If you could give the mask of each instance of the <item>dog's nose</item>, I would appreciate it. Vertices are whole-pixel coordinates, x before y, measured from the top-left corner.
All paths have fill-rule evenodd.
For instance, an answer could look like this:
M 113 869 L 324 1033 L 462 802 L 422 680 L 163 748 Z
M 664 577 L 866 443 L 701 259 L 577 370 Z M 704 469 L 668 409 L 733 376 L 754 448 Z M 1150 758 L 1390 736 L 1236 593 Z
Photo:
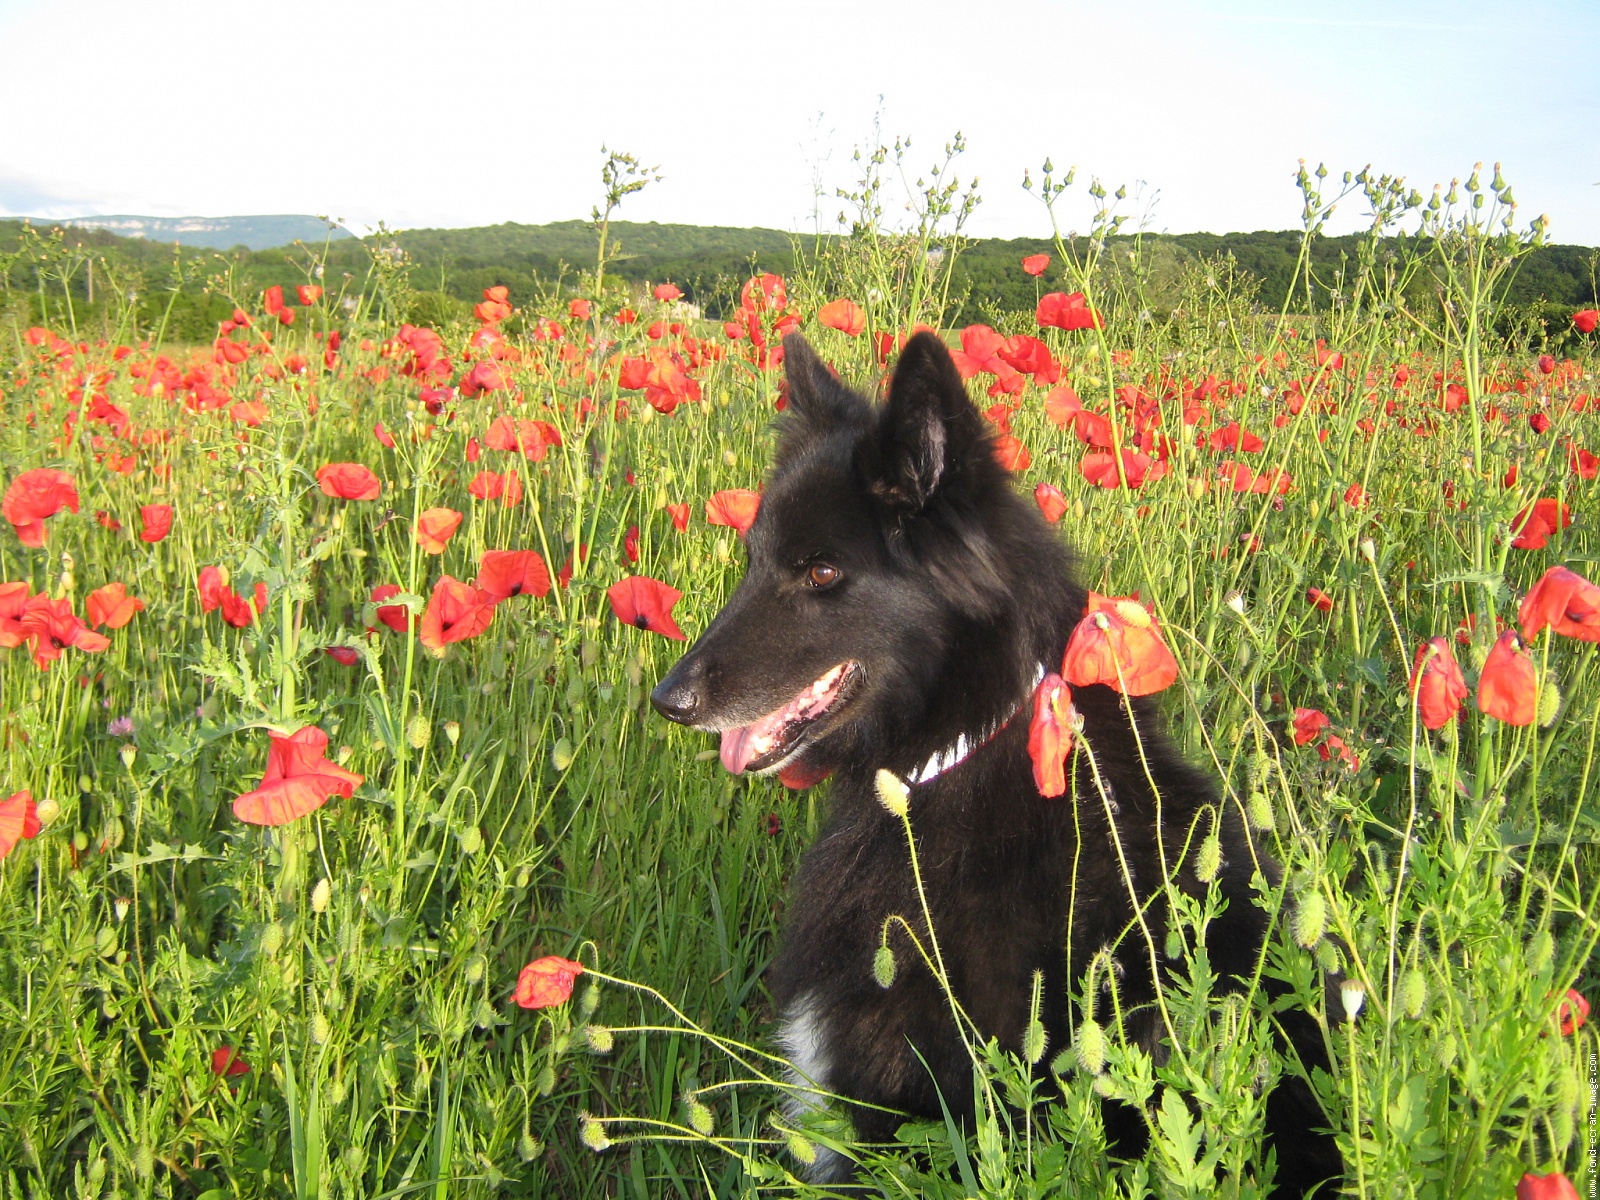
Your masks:
M 689 677 L 691 672 L 683 671 L 681 662 L 651 693 L 651 703 L 660 714 L 668 719 L 681 724 L 691 724 L 696 720 L 701 709 L 701 696 Z

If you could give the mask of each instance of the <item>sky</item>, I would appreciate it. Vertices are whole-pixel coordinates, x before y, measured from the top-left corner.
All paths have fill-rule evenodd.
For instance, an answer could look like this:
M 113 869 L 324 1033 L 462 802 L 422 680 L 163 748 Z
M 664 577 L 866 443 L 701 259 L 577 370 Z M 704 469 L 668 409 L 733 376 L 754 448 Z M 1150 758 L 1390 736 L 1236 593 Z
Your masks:
M 468 0 L 445 4 L 278 0 L 269 5 L 193 0 L 1 0 L 0 213 L 54 217 L 118 213 L 161 216 L 309 213 L 341 217 L 359 233 L 381 219 L 394 229 L 582 219 L 601 196 L 602 145 L 659 166 L 662 178 L 622 203 L 619 219 L 830 231 L 845 205 L 835 194 L 861 178 L 854 150 L 909 136 L 908 180 L 934 165 L 958 130 L 968 145 L 951 170 L 964 183 L 976 176 L 982 201 L 966 229 L 980 237 L 1049 236 L 1050 217 L 1020 181 L 1048 158 L 1078 173 L 1058 212 L 1063 231 L 1089 226 L 1091 177 L 1130 192 L 1121 210 L 1153 232 L 1225 232 L 1299 227 L 1296 161 L 1397 174 L 1422 190 L 1500 160 L 1525 220 L 1547 212 L 1556 242 L 1600 245 L 1600 3 L 1595 0 L 1340 0 L 1313 5 L 1291 0 L 917 0 L 808 0 L 804 3 Z M 1335 229 L 1361 228 L 1363 205 L 1358 196 L 1342 204 Z M 906 195 L 896 179 L 886 215 L 897 218 Z

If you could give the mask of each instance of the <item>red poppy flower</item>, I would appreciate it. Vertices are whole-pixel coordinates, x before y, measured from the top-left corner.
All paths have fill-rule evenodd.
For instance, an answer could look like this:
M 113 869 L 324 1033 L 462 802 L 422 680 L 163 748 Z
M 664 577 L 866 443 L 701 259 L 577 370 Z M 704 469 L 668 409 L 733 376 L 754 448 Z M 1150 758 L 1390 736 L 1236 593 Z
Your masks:
M 296 292 L 299 303 L 303 306 L 312 306 L 322 297 L 323 291 L 322 286 L 310 284 L 297 285 Z
M 1048 267 L 1050 262 L 1050 256 L 1046 254 L 1037 254 L 1024 257 L 1021 261 L 1021 266 L 1026 274 L 1036 277 L 1041 276 Z
M 1585 1024 L 1590 1012 L 1590 1003 L 1574 989 L 1569 989 L 1559 1004 L 1556 1011 L 1560 1035 L 1569 1037 Z
M 1004 470 L 1016 473 L 1025 470 L 1031 463 L 1031 455 L 1021 441 L 1009 433 L 1003 433 L 994 439 L 993 450 L 996 459 Z
M 817 313 L 819 324 L 843 332 L 852 338 L 860 335 L 865 330 L 865 313 L 854 301 L 842 298 L 830 302 L 822 306 Z
M 288 736 L 271 733 L 268 763 L 262 784 L 255 790 L 239 795 L 232 804 L 236 818 L 250 824 L 275 826 L 287 823 L 321 807 L 334 795 L 349 799 L 365 777 L 325 760 L 328 735 L 317 726 L 307 726 Z
M 667 504 L 666 509 L 671 519 L 674 529 L 680 532 L 686 531 L 690 517 L 690 506 L 686 503 L 679 504 Z
M 1572 317 L 1572 323 L 1579 331 L 1586 334 L 1594 332 L 1600 321 L 1600 310 L 1592 309 L 1576 311 Z
M 1553 1172 L 1546 1175 L 1525 1174 L 1517 1185 L 1516 1200 L 1579 1200 L 1579 1195 L 1575 1187 L 1565 1175 L 1559 1172 Z
M 275 315 L 283 308 L 283 289 L 281 285 L 273 285 L 265 290 L 263 294 L 263 308 L 268 315 Z
M 93 632 L 72 610 L 71 601 L 64 597 L 56 601 L 42 594 L 29 598 L 19 624 L 20 632 L 30 645 L 35 663 L 41 669 L 47 669 L 68 648 L 75 648 L 88 653 L 100 653 L 110 647 L 110 640 L 103 635 Z
M 1122 469 L 1130 489 L 1140 488 L 1145 482 L 1162 478 L 1168 471 L 1168 464 L 1132 449 L 1122 449 Z M 1118 473 L 1116 458 L 1108 451 L 1091 451 L 1080 461 L 1080 472 L 1087 481 L 1102 488 L 1115 489 L 1121 486 L 1122 480 Z
M 1499 636 L 1491 650 L 1480 674 L 1477 702 L 1482 712 L 1512 725 L 1525 726 L 1532 723 L 1537 713 L 1538 684 L 1534 664 L 1524 650 L 1520 636 L 1512 629 Z
M 688 640 L 672 618 L 671 611 L 683 594 L 669 585 L 649 577 L 629 576 L 606 589 L 613 613 L 621 622 L 677 640 Z
M 86 598 L 86 612 L 88 624 L 97 628 L 121 629 L 129 623 L 134 615 L 146 607 L 141 599 L 127 596 L 125 585 L 119 581 L 104 586 L 90 593 Z
M 665 303 L 669 303 L 682 297 L 683 293 L 677 286 L 671 283 L 664 283 L 654 286 L 653 293 L 655 299 Z
M 208 566 L 201 569 L 197 578 L 197 588 L 203 612 L 208 613 L 221 606 L 223 594 L 229 590 L 226 576 L 218 566 Z
M 1319 735 L 1331 725 L 1329 718 L 1319 710 L 1309 708 L 1295 707 L 1293 718 L 1293 740 L 1296 746 L 1303 746 L 1316 740 Z
M 569 317 L 574 320 L 583 321 L 589 320 L 593 314 L 593 304 L 590 300 L 582 298 L 575 298 L 569 301 L 568 307 Z
M 520 973 L 514 994 L 515 1002 L 522 1007 L 532 1009 L 550 1007 L 564 1003 L 569 999 L 577 977 L 584 973 L 584 968 L 580 963 L 557 956 L 545 956 L 525 966 Z
M 105 528 L 116 533 L 122 529 L 122 523 L 113 515 L 109 512 L 104 510 L 96 510 L 95 515 L 96 521 Z
M 330 646 L 325 648 L 326 655 L 345 666 L 353 666 L 359 661 L 360 655 L 356 648 L 349 646 Z
M 369 598 L 376 605 L 375 616 L 377 620 L 392 630 L 403 634 L 408 632 L 409 609 L 403 604 L 389 605 L 380 603 L 401 593 L 402 589 L 399 585 L 385 584 L 373 587 Z
M 1058 522 L 1067 509 L 1067 504 L 1061 492 L 1049 483 L 1041 483 L 1035 488 L 1034 497 L 1037 505 L 1047 521 L 1053 524 Z
M 444 646 L 480 635 L 489 627 L 493 619 L 496 600 L 493 596 L 473 585 L 444 574 L 436 583 L 419 625 L 419 640 L 430 650 L 441 652 Z
M 1418 647 L 1408 687 L 1415 697 L 1420 718 L 1427 729 L 1438 730 L 1456 717 L 1470 692 L 1445 637 L 1433 637 Z
M 296 310 L 292 307 L 286 305 L 279 310 L 277 316 L 280 324 L 284 326 L 291 326 L 294 322 L 296 318 Z
M 1343 494 L 1344 502 L 1352 508 L 1361 509 L 1368 506 L 1369 499 L 1363 488 L 1358 484 L 1352 482 Z
M 31 586 L 25 581 L 0 583 L 0 648 L 17 648 L 27 639 L 21 628 L 21 619 L 25 614 Z
M 1350 771 L 1358 770 L 1359 758 L 1340 737 L 1330 734 L 1316 747 L 1320 758 L 1325 762 L 1330 762 L 1336 755 L 1342 759 Z
M 1571 524 L 1571 514 L 1569 509 L 1554 498 L 1543 498 L 1517 512 L 1511 523 L 1511 528 L 1515 536 L 1511 542 L 1512 546 L 1521 549 L 1541 549 L 1546 545 L 1548 537 Z
M 1080 291 L 1069 295 L 1061 293 L 1048 293 L 1039 300 L 1036 310 L 1036 321 L 1042 327 L 1054 327 L 1069 331 L 1104 327 L 1099 314 L 1088 306 L 1085 295 Z
M 623 542 L 623 547 L 626 559 L 631 564 L 636 564 L 639 560 L 640 529 L 638 525 L 633 525 L 626 531 Z
M 1600 476 L 1600 457 L 1572 443 L 1568 443 L 1567 448 L 1569 466 L 1573 474 L 1584 480 L 1593 480 Z
M 1083 411 L 1082 401 L 1070 386 L 1064 384 L 1053 388 L 1046 396 L 1044 403 L 1045 414 L 1054 424 L 1063 429 L 1074 422 L 1077 414 Z
M 1600 587 L 1562 565 L 1550 568 L 1530 590 L 1520 606 L 1518 617 L 1523 638 L 1531 642 L 1547 625 L 1558 634 L 1584 641 L 1600 642 Z
M 519 595 L 545 596 L 550 591 L 551 581 L 545 562 L 537 552 L 530 550 L 509 551 L 487 550 L 482 554 L 475 586 L 497 603 Z
M 364 501 L 375 500 L 381 495 L 382 483 L 371 470 L 360 464 L 348 462 L 326 464 L 317 470 L 316 477 L 324 494 L 335 498 Z
M 171 505 L 158 504 L 141 506 L 140 511 L 142 526 L 139 536 L 141 541 L 153 544 L 162 541 L 170 531 L 175 511 Z
M 4 859 L 11 851 L 19 840 L 35 838 L 42 827 L 36 815 L 36 805 L 30 791 L 24 790 L 16 792 L 0 803 L 0 859 Z
M 1056 673 L 1047 673 L 1034 694 L 1034 709 L 1029 731 L 1028 747 L 1037 788 L 1042 797 L 1061 796 L 1066 790 L 1065 764 L 1073 749 L 1073 732 L 1077 715 L 1072 703 L 1071 692 L 1065 681 Z
M 1166 688 L 1178 678 L 1177 662 L 1161 639 L 1159 626 L 1154 617 L 1135 597 L 1106 597 L 1090 591 L 1087 610 L 1070 637 L 1063 659 L 1061 674 L 1073 687 L 1103 684 L 1131 696 L 1148 695 Z
M 224 588 L 220 597 L 220 606 L 223 618 L 228 624 L 236 628 L 248 628 L 265 609 L 267 604 L 267 590 L 265 584 L 257 582 L 252 599 L 248 600 L 238 594 L 230 587 Z
M 423 511 L 419 515 L 415 533 L 417 543 L 430 555 L 438 555 L 443 553 L 448 542 L 462 521 L 462 512 L 445 507 L 435 507 Z
M 210 1060 L 210 1069 L 214 1074 L 224 1078 L 233 1078 L 249 1072 L 251 1068 L 236 1048 L 224 1045 L 213 1050 Z
M 742 536 L 748 531 L 756 517 L 761 498 L 759 493 L 746 489 L 731 489 L 717 492 L 706 501 L 705 513 L 708 524 L 732 527 Z
M 1331 612 L 1334 603 L 1332 597 L 1320 589 L 1315 587 L 1307 588 L 1305 595 L 1307 602 L 1320 611 L 1325 612 Z
M 79 510 L 79 499 L 72 476 L 66 471 L 43 468 L 25 472 L 12 481 L 0 503 L 0 515 L 10 522 L 23 545 L 38 548 L 44 546 L 45 534 L 44 521 L 65 508 L 76 514 Z

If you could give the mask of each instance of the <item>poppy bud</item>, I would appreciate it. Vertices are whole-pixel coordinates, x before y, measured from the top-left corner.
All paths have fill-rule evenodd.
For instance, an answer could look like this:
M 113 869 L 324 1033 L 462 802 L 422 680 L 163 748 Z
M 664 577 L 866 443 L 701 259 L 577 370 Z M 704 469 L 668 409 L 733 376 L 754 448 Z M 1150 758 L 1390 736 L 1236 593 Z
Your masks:
M 1103 1071 L 1105 1063 L 1105 1041 L 1104 1032 L 1098 1022 L 1092 1019 L 1085 1019 L 1079 1026 L 1075 1034 L 1073 1048 L 1077 1065 L 1084 1073 L 1097 1076 Z
M 686 1096 L 685 1101 L 689 1124 L 696 1132 L 705 1137 L 709 1137 L 714 1130 L 714 1119 L 710 1108 L 696 1097 Z
M 1419 969 L 1411 968 L 1402 977 L 1400 989 L 1400 997 L 1403 1010 L 1412 1018 L 1419 1017 L 1427 998 L 1427 989 L 1425 977 Z
M 1554 948 L 1553 938 L 1548 929 L 1541 929 L 1529 942 L 1526 951 L 1527 964 L 1530 971 L 1535 974 L 1542 973 L 1552 960 Z
M 481 831 L 475 824 L 463 830 L 459 836 L 459 842 L 462 853 L 469 857 L 477 854 L 482 849 L 484 840 Z
M 525 1128 L 518 1138 L 517 1149 L 518 1155 L 526 1162 L 530 1162 L 541 1156 L 544 1150 L 544 1145 Z
M 1195 876 L 1201 883 L 1209 883 L 1217 876 L 1221 863 L 1221 850 L 1219 836 L 1213 832 L 1203 840 L 1197 854 L 1195 866 Z
M 896 962 L 894 952 L 886 942 L 877 949 L 873 961 L 873 974 L 875 982 L 882 988 L 887 989 L 893 985 L 896 973 Z
M 1042 1058 L 1047 1046 L 1048 1038 L 1042 1022 L 1036 1018 L 1029 1023 L 1025 1032 L 1022 1046 L 1023 1056 L 1030 1065 L 1036 1065 Z
M 551 757 L 553 768 L 559 772 L 565 772 L 571 765 L 575 757 L 574 749 L 569 739 L 565 737 L 557 738 L 552 750 Z
M 1554 722 L 1561 708 L 1562 694 L 1553 677 L 1547 676 L 1541 683 L 1537 704 L 1536 719 L 1540 728 L 1549 728 Z
M 408 743 L 413 749 L 420 750 L 426 746 L 431 735 L 431 723 L 425 715 L 419 713 L 414 715 L 407 721 L 406 732 L 406 738 Z
M 1310 888 L 1298 900 L 1291 923 L 1291 932 L 1297 944 L 1308 949 L 1314 946 L 1323 936 L 1326 922 L 1326 908 L 1325 901 L 1320 891 Z
M 588 1113 L 581 1113 L 580 1118 L 580 1139 L 584 1145 L 598 1153 L 610 1148 L 611 1143 L 605 1132 L 602 1124 Z
M 323 1012 L 319 1011 L 313 1017 L 310 1030 L 312 1041 L 318 1045 L 325 1045 L 332 1033 L 331 1024 Z
M 1247 814 L 1251 827 L 1259 831 L 1268 832 L 1274 828 L 1275 821 L 1270 799 L 1265 792 L 1257 791 L 1250 794 L 1247 800 L 1246 807 Z
M 906 784 L 891 772 L 885 769 L 879 769 L 875 776 L 875 791 L 880 802 L 892 815 L 902 818 L 907 817 L 909 806 L 909 790 Z
M 277 922 L 269 922 L 262 930 L 259 941 L 259 948 L 262 954 L 269 958 L 274 958 L 282 948 L 284 937 L 284 931 L 282 925 Z
M 816 1150 L 812 1142 L 795 1130 L 781 1129 L 789 1151 L 796 1159 L 805 1164 L 809 1165 L 814 1163 L 816 1159 Z
M 610 1053 L 614 1046 L 614 1035 L 612 1030 L 604 1026 L 591 1024 L 584 1027 L 584 1036 L 591 1050 L 598 1054 L 605 1054 Z
M 54 822 L 60 811 L 60 806 L 58 802 L 50 797 L 37 802 L 34 811 L 34 816 L 42 826 L 48 826 Z
M 310 901 L 311 908 L 314 913 L 320 914 L 326 911 L 329 905 L 331 897 L 331 881 L 325 877 L 320 879 L 313 889 Z

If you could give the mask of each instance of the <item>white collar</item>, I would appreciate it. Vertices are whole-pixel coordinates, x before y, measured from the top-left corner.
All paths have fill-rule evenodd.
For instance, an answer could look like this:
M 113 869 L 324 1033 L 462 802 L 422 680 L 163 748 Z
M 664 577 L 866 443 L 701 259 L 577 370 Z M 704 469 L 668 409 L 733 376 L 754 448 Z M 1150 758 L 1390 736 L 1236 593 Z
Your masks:
M 1002 718 L 977 734 L 960 734 L 953 744 L 934 754 L 920 767 L 904 777 L 907 784 L 924 784 L 958 765 L 973 753 L 991 740 L 1025 707 L 1046 674 L 1045 665 L 1036 663 L 1034 676 L 1024 697 Z

